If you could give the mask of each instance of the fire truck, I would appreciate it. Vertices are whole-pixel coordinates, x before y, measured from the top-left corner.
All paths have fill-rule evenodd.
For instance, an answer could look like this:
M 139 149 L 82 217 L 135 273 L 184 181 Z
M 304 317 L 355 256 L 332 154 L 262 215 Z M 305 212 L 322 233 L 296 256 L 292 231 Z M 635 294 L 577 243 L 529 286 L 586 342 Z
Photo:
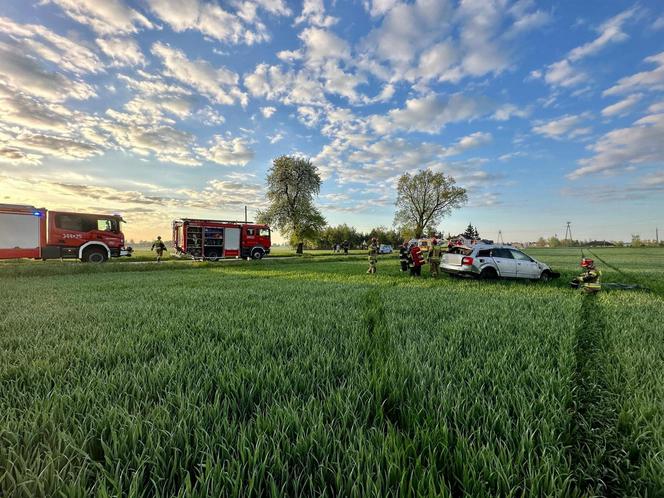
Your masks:
M 18 205 L 0 204 L 0 259 L 28 258 L 41 259 L 74 258 L 86 262 L 101 263 L 112 257 L 130 256 L 133 250 L 129 247 L 124 247 L 125 241 L 120 225 L 124 221 L 120 215 L 88 214 L 69 212 L 53 211 L 26 205 Z
M 268 225 L 237 221 L 189 219 L 178 219 L 173 222 L 173 242 L 176 256 L 215 261 L 227 257 L 261 259 L 270 252 L 271 242 L 271 232 Z

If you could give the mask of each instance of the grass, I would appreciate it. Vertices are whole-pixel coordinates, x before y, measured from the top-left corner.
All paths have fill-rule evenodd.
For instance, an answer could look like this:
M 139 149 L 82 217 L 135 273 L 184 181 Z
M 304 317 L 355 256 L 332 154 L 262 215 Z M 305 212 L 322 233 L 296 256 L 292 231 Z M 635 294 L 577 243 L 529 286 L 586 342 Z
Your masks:
M 589 297 L 565 288 L 581 256 L 574 251 L 533 250 L 532 254 L 560 270 L 564 277 L 548 284 L 521 282 L 482 282 L 451 279 L 413 279 L 399 273 L 396 258 L 380 259 L 378 276 L 367 276 L 365 256 L 331 256 L 206 263 L 176 262 L 92 266 L 69 262 L 0 265 L 0 300 L 7 311 L 0 318 L 0 496 L 506 496 L 664 495 L 664 400 L 661 273 L 664 269 L 664 251 L 596 250 L 606 280 L 644 279 L 654 291 L 612 291 Z

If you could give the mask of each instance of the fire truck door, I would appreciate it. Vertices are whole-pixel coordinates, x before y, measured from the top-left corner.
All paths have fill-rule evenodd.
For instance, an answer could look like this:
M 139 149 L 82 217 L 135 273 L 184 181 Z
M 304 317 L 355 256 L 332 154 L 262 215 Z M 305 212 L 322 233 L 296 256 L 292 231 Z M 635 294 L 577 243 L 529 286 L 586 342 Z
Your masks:
M 224 257 L 235 257 L 240 255 L 240 228 L 225 228 L 224 253 Z

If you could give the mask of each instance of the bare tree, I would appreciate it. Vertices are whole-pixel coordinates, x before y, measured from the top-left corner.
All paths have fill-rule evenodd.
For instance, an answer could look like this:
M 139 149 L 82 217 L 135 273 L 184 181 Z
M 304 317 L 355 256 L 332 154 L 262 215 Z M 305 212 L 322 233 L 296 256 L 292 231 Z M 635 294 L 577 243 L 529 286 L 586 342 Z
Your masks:
M 454 178 L 427 169 L 412 175 L 406 173 L 401 176 L 398 182 L 396 208 L 394 223 L 403 229 L 414 230 L 415 237 L 419 238 L 428 229 L 437 227 L 443 217 L 449 214 L 453 208 L 459 208 L 467 202 L 467 194 L 465 188 L 457 187 Z

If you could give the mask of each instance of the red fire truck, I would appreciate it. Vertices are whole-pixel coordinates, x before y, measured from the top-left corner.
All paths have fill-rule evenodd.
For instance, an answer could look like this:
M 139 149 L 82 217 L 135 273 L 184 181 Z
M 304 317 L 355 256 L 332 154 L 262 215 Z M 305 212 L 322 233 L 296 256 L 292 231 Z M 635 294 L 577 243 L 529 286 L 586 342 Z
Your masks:
M 237 221 L 188 219 L 173 220 L 173 243 L 177 256 L 215 261 L 219 259 L 228 257 L 261 259 L 270 252 L 271 242 L 271 233 L 268 225 Z
M 0 259 L 27 258 L 39 259 L 76 258 L 86 262 L 101 263 L 111 257 L 130 256 L 133 249 L 124 247 L 125 240 L 119 224 L 124 221 L 120 215 L 87 214 L 55 211 L 24 205 L 0 204 Z

